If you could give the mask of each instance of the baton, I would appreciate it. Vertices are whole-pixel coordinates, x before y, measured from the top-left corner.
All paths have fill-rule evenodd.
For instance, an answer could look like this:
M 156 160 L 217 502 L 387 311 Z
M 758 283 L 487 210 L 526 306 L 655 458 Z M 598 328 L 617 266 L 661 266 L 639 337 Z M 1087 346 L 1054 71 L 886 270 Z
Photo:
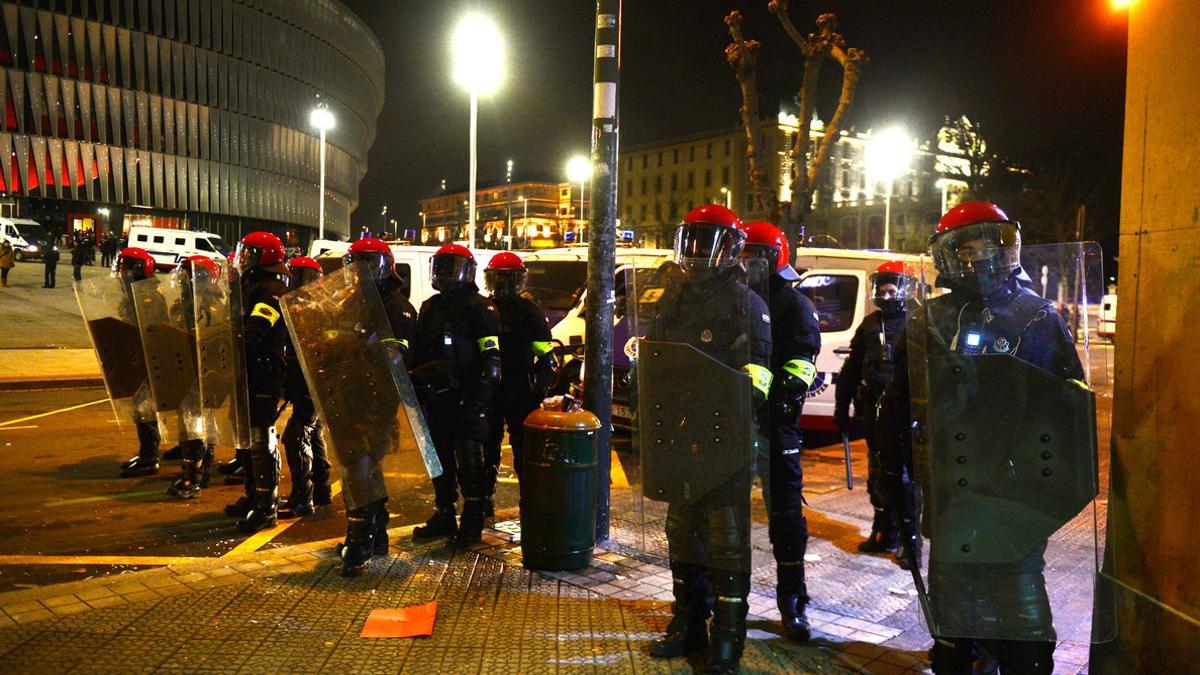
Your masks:
M 854 481 L 852 473 L 850 443 L 849 433 L 844 431 L 842 434 L 845 458 L 846 485 L 848 490 L 853 490 L 854 486 Z

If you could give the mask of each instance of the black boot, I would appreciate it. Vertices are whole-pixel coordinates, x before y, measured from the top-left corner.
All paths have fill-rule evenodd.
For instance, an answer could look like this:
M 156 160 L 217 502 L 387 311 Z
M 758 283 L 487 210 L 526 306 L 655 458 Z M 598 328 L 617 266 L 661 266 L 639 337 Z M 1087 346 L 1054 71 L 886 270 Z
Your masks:
M 161 457 L 165 461 L 179 461 L 184 459 L 183 443 L 181 443 L 164 452 Z
M 365 506 L 352 510 L 348 514 L 347 536 L 343 543 L 338 545 L 338 551 L 342 561 L 341 576 L 346 577 L 356 577 L 362 574 L 372 555 L 376 503 L 372 503 Z
M 897 547 L 899 538 L 894 521 L 889 514 L 881 509 L 876 509 L 870 536 L 857 547 L 859 552 L 866 553 L 878 553 L 894 551 Z
M 186 441 L 180 445 L 182 456 L 182 475 L 167 488 L 167 493 L 181 499 L 192 499 L 198 497 L 201 493 L 201 475 L 205 452 L 205 444 L 200 440 Z
M 777 606 L 780 613 L 785 635 L 794 642 L 802 643 L 811 639 L 811 629 L 806 614 L 806 606 L 809 599 L 806 590 L 803 561 L 791 563 L 778 563 L 777 574 Z
M 457 533 L 451 538 L 450 547 L 457 549 L 464 549 L 478 543 L 482 540 L 482 532 L 484 524 L 484 507 L 483 498 L 464 498 L 464 507 Z
M 746 637 L 748 606 L 747 598 L 750 590 L 750 573 L 716 569 L 709 569 L 708 574 L 715 600 L 710 631 L 711 646 L 708 663 L 705 672 L 712 673 L 738 673 Z
M 436 509 L 424 525 L 415 527 L 413 533 L 413 540 L 428 540 L 455 535 L 457 531 L 456 511 L 454 507 Z
M 250 470 L 247 474 L 247 481 L 253 483 L 255 495 L 254 506 L 244 519 L 236 523 L 240 532 L 252 533 L 275 526 L 278 518 L 277 505 L 279 467 L 279 456 L 274 444 L 274 433 L 272 428 L 254 428 L 251 433 L 253 444 L 250 450 Z
M 211 470 L 215 458 L 214 447 L 210 444 L 204 445 L 204 451 L 200 467 L 199 484 L 201 488 L 207 488 L 210 482 Z
M 672 563 L 673 593 L 672 618 L 666 628 L 665 634 L 652 642 L 649 647 L 649 655 L 655 658 L 676 658 L 705 649 L 708 645 L 708 632 L 707 621 L 710 614 L 707 585 L 701 568 L 683 563 Z
M 157 474 L 159 470 L 159 454 L 158 449 L 160 438 L 156 422 L 138 422 L 135 424 L 139 445 L 138 454 L 121 465 L 120 476 L 124 478 L 148 476 Z
M 919 567 L 921 561 L 922 541 L 920 534 L 914 536 L 905 538 L 901 542 L 895 553 L 895 560 L 903 570 L 911 570 L 913 566 L 912 562 L 914 559 Z M 910 547 L 912 551 L 912 556 L 910 557 L 909 551 Z
M 278 519 L 292 519 L 305 517 L 313 515 L 315 511 L 314 505 L 312 501 L 305 502 L 295 497 L 295 492 L 286 497 L 283 504 L 279 509 L 278 514 Z
M 241 472 L 243 469 L 243 459 L 241 455 L 237 454 L 234 459 L 223 463 L 218 466 L 218 472 L 221 474 L 226 476 Z
M 313 502 L 314 506 L 329 506 L 332 502 L 332 492 L 329 484 L 315 484 L 313 490 Z
M 240 519 L 245 517 L 252 509 L 255 502 L 255 494 L 252 476 L 248 476 L 243 482 L 244 488 L 243 493 L 235 503 L 227 505 L 224 510 L 227 516 Z M 218 471 L 223 471 L 226 466 L 236 463 L 240 468 L 249 464 L 248 456 L 249 450 L 238 448 L 235 452 L 235 460 L 220 466 Z
M 390 515 L 386 507 L 387 501 L 387 497 L 375 503 L 373 542 L 373 551 L 374 555 L 386 556 L 389 552 L 389 546 L 390 542 L 387 530 L 387 526 L 390 520 Z

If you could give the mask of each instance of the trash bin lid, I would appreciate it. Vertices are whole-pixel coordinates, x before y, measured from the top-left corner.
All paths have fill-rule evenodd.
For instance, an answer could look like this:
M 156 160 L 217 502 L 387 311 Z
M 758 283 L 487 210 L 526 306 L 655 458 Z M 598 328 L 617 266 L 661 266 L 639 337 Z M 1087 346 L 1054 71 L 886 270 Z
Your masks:
M 545 430 L 578 431 L 592 431 L 599 430 L 601 425 L 599 419 L 591 412 L 584 410 L 568 412 L 538 408 L 528 415 L 523 423 L 526 428 Z

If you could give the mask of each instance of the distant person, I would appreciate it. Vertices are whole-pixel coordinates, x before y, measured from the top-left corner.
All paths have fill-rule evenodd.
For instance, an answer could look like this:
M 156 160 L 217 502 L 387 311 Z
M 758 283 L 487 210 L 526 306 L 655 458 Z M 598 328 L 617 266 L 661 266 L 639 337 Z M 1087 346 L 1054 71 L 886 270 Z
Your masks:
M 82 281 L 81 267 L 85 264 L 87 257 L 87 251 L 86 240 L 79 238 L 76 242 L 71 251 L 71 262 L 73 269 L 73 279 L 76 281 Z
M 8 278 L 9 272 L 15 264 L 15 255 L 14 250 L 10 242 L 3 240 L 0 244 L 0 286 L 4 287 L 8 287 Z
M 52 244 L 48 250 L 43 253 L 44 269 L 44 281 L 43 288 L 55 288 L 56 282 L 56 270 L 60 257 L 58 247 Z

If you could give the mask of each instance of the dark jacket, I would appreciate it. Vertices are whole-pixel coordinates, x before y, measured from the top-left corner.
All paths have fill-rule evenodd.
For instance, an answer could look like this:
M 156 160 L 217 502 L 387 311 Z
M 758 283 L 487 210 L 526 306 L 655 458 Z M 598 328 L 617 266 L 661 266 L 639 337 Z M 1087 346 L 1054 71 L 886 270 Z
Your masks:
M 286 292 L 289 275 L 286 266 L 280 264 L 252 269 L 241 278 L 247 379 L 251 410 L 251 426 L 269 426 L 274 424 L 282 391 L 285 372 L 285 353 L 288 347 L 288 332 L 282 317 L 279 300 Z
M 891 380 L 895 372 L 896 349 L 904 337 L 907 313 L 899 312 L 885 316 L 880 310 L 866 316 L 856 330 L 850 344 L 850 352 L 838 375 L 836 383 L 836 410 L 844 414 L 848 413 L 853 400 L 857 416 L 874 415 L 874 408 L 885 387 Z
M 424 302 L 418 315 L 412 349 L 414 383 L 428 386 L 437 391 L 451 391 L 463 394 L 477 404 L 486 406 L 490 403 L 495 382 L 489 374 L 493 359 L 498 367 L 500 330 L 498 312 L 491 302 L 479 294 L 476 286 L 470 284 L 450 292 L 438 293 Z
M 500 323 L 500 335 L 501 375 L 500 390 L 504 398 L 513 397 L 527 398 L 532 395 L 537 398 L 549 384 L 549 374 L 545 372 L 551 365 L 547 357 L 552 338 L 549 322 L 543 310 L 532 300 L 523 296 L 503 296 L 490 298 L 498 311 Z

